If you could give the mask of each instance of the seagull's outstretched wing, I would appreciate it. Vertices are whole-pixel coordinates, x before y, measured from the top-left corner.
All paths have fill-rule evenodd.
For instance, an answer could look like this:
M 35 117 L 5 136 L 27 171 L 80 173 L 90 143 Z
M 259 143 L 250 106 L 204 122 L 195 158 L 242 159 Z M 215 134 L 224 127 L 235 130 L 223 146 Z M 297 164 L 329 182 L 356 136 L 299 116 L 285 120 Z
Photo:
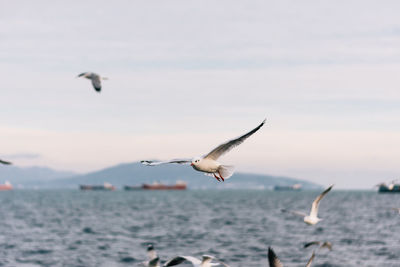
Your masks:
M 297 211 L 288 210 L 284 209 L 281 209 L 282 212 L 286 212 L 290 213 L 294 215 L 304 217 L 308 215 L 303 212 Z
M 283 267 L 283 265 L 271 247 L 270 246 L 268 250 L 268 254 L 269 266 L 272 267 Z
M 11 165 L 12 163 L 8 161 L 5 161 L 0 159 L 0 163 L 6 165 Z
M 229 151 L 234 147 L 239 145 L 245 140 L 260 129 L 265 123 L 265 119 L 261 124 L 254 129 L 247 133 L 235 139 L 229 141 L 220 145 L 207 154 L 204 158 L 209 158 L 215 160 L 216 160 L 222 155 Z
M 320 242 L 318 241 L 314 241 L 304 244 L 304 248 L 308 248 L 309 246 L 316 245 L 320 245 Z
M 191 163 L 191 159 L 172 159 L 174 160 L 164 161 L 155 161 L 145 160 L 139 161 L 143 164 L 149 166 L 154 166 L 164 164 L 189 164 Z
M 312 262 L 315 257 L 315 252 L 313 251 L 312 255 L 307 263 L 305 267 L 310 267 Z
M 184 261 L 188 261 L 192 263 L 195 266 L 200 266 L 201 262 L 202 261 L 194 257 L 188 256 L 178 256 L 176 257 L 175 257 L 165 263 L 164 262 L 164 266 L 173 266 L 178 265 L 184 262 Z
M 310 216 L 315 217 L 313 216 L 317 217 L 319 204 L 320 200 L 332 189 L 333 185 L 332 185 L 329 187 L 324 191 L 313 201 L 311 210 L 310 215 Z
M 91 76 L 92 84 L 94 88 L 97 92 L 100 92 L 101 90 L 101 83 L 100 76 L 96 74 L 92 74 Z

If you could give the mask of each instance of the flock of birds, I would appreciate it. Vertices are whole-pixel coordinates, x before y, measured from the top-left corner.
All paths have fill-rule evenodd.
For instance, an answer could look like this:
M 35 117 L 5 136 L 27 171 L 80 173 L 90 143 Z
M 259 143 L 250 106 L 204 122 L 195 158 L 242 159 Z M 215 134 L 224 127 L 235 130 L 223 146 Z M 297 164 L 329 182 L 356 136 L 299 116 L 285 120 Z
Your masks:
M 141 163 L 148 166 L 154 166 L 164 164 L 184 164 L 192 166 L 197 171 L 203 172 L 206 175 L 211 176 L 218 180 L 223 182 L 234 174 L 234 166 L 221 164 L 217 160 L 223 155 L 242 143 L 248 138 L 255 133 L 265 124 L 265 120 L 255 128 L 243 135 L 237 138 L 228 141 L 215 148 L 208 153 L 202 156 L 189 159 L 175 159 L 164 161 L 159 161 L 143 160 Z M 227 264 L 212 256 L 207 255 L 203 255 L 201 259 L 190 256 L 177 256 L 167 261 L 161 265 L 160 260 L 152 244 L 150 244 L 147 249 L 148 253 L 148 260 L 141 263 L 141 266 L 151 267 L 170 266 L 178 265 L 184 262 L 188 262 L 197 267 L 209 267 L 218 265 L 227 266 Z M 309 214 L 302 212 L 283 209 L 282 212 L 286 212 L 303 217 L 303 221 L 309 225 L 314 225 L 323 219 L 318 217 L 318 212 L 319 204 L 322 199 L 332 189 L 333 185 L 331 185 L 320 194 L 313 202 Z M 85 72 L 78 75 L 77 78 L 82 77 L 91 80 L 94 89 L 100 93 L 102 88 L 101 81 L 108 79 L 92 72 Z M 317 250 L 325 248 L 332 250 L 332 244 L 328 242 L 313 241 L 304 245 L 305 248 L 315 245 L 319 247 L 314 251 L 305 266 L 310 267 L 312 262 L 316 255 Z M 268 259 L 270 267 L 283 267 L 283 265 L 271 247 L 268 248 Z M 11 162 L 0 159 L 0 164 L 10 165 Z M 400 209 L 395 210 L 400 213 Z
M 220 260 L 215 257 L 208 255 L 202 255 L 201 259 L 191 256 L 185 256 L 179 255 L 172 258 L 161 264 L 161 261 L 154 248 L 153 244 L 149 244 L 147 250 L 147 255 L 148 259 L 140 263 L 139 266 L 144 267 L 164 267 L 175 266 L 185 262 L 189 263 L 195 267 L 206 267 L 217 266 L 221 265 L 225 267 L 229 267 L 229 265 Z M 270 267 L 283 267 L 283 265 L 271 247 L 269 247 L 268 252 L 268 259 Z M 318 246 L 318 250 L 325 248 L 332 251 L 332 244 L 329 242 L 324 242 L 314 241 L 304 245 L 304 249 L 314 245 Z M 305 266 L 310 267 L 312 262 L 317 254 L 315 249 Z

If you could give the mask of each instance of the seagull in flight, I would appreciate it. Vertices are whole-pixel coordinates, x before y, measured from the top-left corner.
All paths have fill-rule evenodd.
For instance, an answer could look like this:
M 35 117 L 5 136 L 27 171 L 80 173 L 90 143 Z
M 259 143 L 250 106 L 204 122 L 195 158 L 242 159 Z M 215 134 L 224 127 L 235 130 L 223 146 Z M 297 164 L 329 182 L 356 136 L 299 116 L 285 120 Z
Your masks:
M 173 163 L 178 164 L 190 164 L 194 169 L 198 171 L 203 172 L 207 175 L 212 176 L 219 181 L 224 180 L 229 178 L 233 175 L 234 171 L 234 166 L 228 165 L 222 165 L 221 163 L 217 162 L 218 158 L 229 151 L 233 148 L 241 144 L 245 140 L 256 132 L 265 124 L 265 119 L 262 123 L 252 130 L 245 134 L 235 139 L 226 142 L 213 149 L 212 151 L 205 155 L 200 157 L 196 157 L 192 159 L 175 159 L 167 161 L 152 161 L 144 160 L 140 162 L 145 165 L 152 166 L 163 164 Z
M 190 262 L 194 267 L 208 267 L 220 265 L 220 264 L 226 267 L 230 267 L 228 265 L 216 259 L 212 256 L 207 255 L 203 255 L 201 260 L 191 256 L 179 256 L 175 257 L 168 261 L 162 266 L 166 266 L 165 267 L 178 265 L 186 261 Z M 216 260 L 217 262 L 212 264 L 211 260 Z
M 319 203 L 324 196 L 332 189 L 333 185 L 332 185 L 329 187 L 324 191 L 313 201 L 311 209 L 310 214 L 308 215 L 302 212 L 294 211 L 289 211 L 284 209 L 281 211 L 285 212 L 289 212 L 295 215 L 302 216 L 305 223 L 306 223 L 310 225 L 314 225 L 323 219 L 319 218 L 318 217 L 318 211 Z
M 82 77 L 89 79 L 92 81 L 92 84 L 95 90 L 100 93 L 101 91 L 102 86 L 101 85 L 101 80 L 106 80 L 109 78 L 103 77 L 95 73 L 91 72 L 85 72 L 78 75 L 77 78 Z
M 269 266 L 272 267 L 283 267 L 283 265 L 271 247 L 270 246 L 268 250 L 268 254 Z M 305 267 L 310 267 L 312 262 L 315 257 L 315 252 L 313 252 L 312 255 L 307 263 Z
M 12 163 L 8 161 L 5 161 L 0 159 L 0 163 L 6 165 L 11 165 Z

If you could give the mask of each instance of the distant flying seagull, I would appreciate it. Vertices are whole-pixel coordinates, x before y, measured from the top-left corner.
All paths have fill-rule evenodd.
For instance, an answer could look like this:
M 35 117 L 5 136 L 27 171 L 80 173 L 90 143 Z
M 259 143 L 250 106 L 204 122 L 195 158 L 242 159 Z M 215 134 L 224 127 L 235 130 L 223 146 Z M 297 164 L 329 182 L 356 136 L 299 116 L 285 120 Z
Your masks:
M 283 267 L 283 265 L 271 247 L 269 247 L 268 254 L 269 266 L 272 267 Z M 315 253 L 313 251 L 312 255 L 306 265 L 306 267 L 310 267 L 312 262 L 315 257 Z
M 85 72 L 78 75 L 77 78 L 79 77 L 83 77 L 91 80 L 94 88 L 97 92 L 100 92 L 102 87 L 101 86 L 101 80 L 106 80 L 109 78 L 99 76 L 98 74 L 91 72 Z
M 223 165 L 217 161 L 218 158 L 229 151 L 233 148 L 239 145 L 245 140 L 260 129 L 264 125 L 265 119 L 261 124 L 254 129 L 247 133 L 237 138 L 224 143 L 220 145 L 207 154 L 201 157 L 196 157 L 192 159 L 176 159 L 168 161 L 141 161 L 141 163 L 145 165 L 152 166 L 163 164 L 171 163 L 182 164 L 190 164 L 195 170 L 206 173 L 206 175 L 213 176 L 219 181 L 224 180 L 229 178 L 233 175 L 234 171 L 234 166 L 227 165 Z
M 323 242 L 317 241 L 314 241 L 304 244 L 304 248 L 308 248 L 310 246 L 314 245 L 318 245 L 319 247 L 319 249 L 326 248 L 331 251 L 332 249 L 332 243 L 327 241 L 322 243 Z
M 0 159 L 0 163 L 6 165 L 10 165 L 13 163 L 6 161 Z
M 208 267 L 220 265 L 220 264 L 226 267 L 230 267 L 228 265 L 216 259 L 212 256 L 207 255 L 203 255 L 201 260 L 191 256 L 179 256 L 175 257 L 168 261 L 162 266 L 166 266 L 165 267 L 178 265 L 186 261 L 190 262 L 194 267 Z M 211 260 L 216 260 L 217 262 L 212 264 Z
M 332 189 L 333 185 L 332 185 L 329 187 L 324 191 L 313 201 L 311 210 L 309 215 L 306 214 L 302 212 L 295 211 L 287 211 L 293 214 L 300 216 L 302 216 L 304 220 L 304 222 L 310 225 L 313 225 L 319 222 L 319 221 L 323 219 L 317 218 L 318 212 L 319 203 L 324 196 Z M 281 210 L 284 212 L 288 212 L 286 211 L 288 210 Z

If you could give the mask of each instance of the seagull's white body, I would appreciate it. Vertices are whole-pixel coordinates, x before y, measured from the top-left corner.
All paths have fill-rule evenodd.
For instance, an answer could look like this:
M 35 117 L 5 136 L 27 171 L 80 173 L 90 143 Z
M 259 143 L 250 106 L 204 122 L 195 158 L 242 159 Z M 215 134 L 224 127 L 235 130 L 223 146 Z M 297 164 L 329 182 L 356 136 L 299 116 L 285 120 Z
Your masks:
M 97 92 L 100 92 L 102 87 L 101 84 L 101 80 L 106 80 L 109 78 L 103 77 L 95 73 L 91 72 L 85 72 L 80 74 L 76 77 L 83 77 L 91 80 L 94 88 Z
M 186 261 L 190 262 L 194 267 L 208 267 L 220 265 L 220 264 L 226 267 L 230 267 L 228 265 L 222 262 L 212 263 L 212 260 L 216 258 L 207 255 L 203 255 L 201 260 L 191 256 L 179 256 L 175 257 L 168 261 L 162 266 L 166 266 L 165 267 L 178 265 Z
M 265 119 L 261 124 L 254 129 L 247 133 L 237 138 L 224 143 L 214 149 L 210 152 L 204 156 L 191 159 L 176 159 L 168 161 L 141 161 L 141 163 L 145 165 L 152 166 L 163 164 L 171 163 L 182 164 L 190 164 L 194 169 L 198 171 L 203 172 L 207 175 L 213 176 L 219 181 L 224 180 L 229 178 L 233 175 L 234 171 L 234 166 L 226 165 L 221 164 L 217 161 L 219 157 L 231 150 L 233 147 L 237 146 L 257 131 L 265 124 Z
M 296 215 L 303 216 L 303 220 L 306 224 L 313 225 L 317 224 L 317 223 L 323 219 L 319 218 L 318 217 L 318 211 L 319 203 L 324 196 L 332 189 L 333 185 L 332 185 L 325 190 L 313 201 L 310 213 L 308 215 L 302 212 L 294 211 L 289 211 L 292 213 Z
M 217 173 L 218 171 L 218 170 L 222 164 L 214 160 L 208 158 L 204 158 L 200 160 L 195 164 L 194 162 L 192 166 L 195 170 L 207 173 L 212 173 L 210 174 Z

